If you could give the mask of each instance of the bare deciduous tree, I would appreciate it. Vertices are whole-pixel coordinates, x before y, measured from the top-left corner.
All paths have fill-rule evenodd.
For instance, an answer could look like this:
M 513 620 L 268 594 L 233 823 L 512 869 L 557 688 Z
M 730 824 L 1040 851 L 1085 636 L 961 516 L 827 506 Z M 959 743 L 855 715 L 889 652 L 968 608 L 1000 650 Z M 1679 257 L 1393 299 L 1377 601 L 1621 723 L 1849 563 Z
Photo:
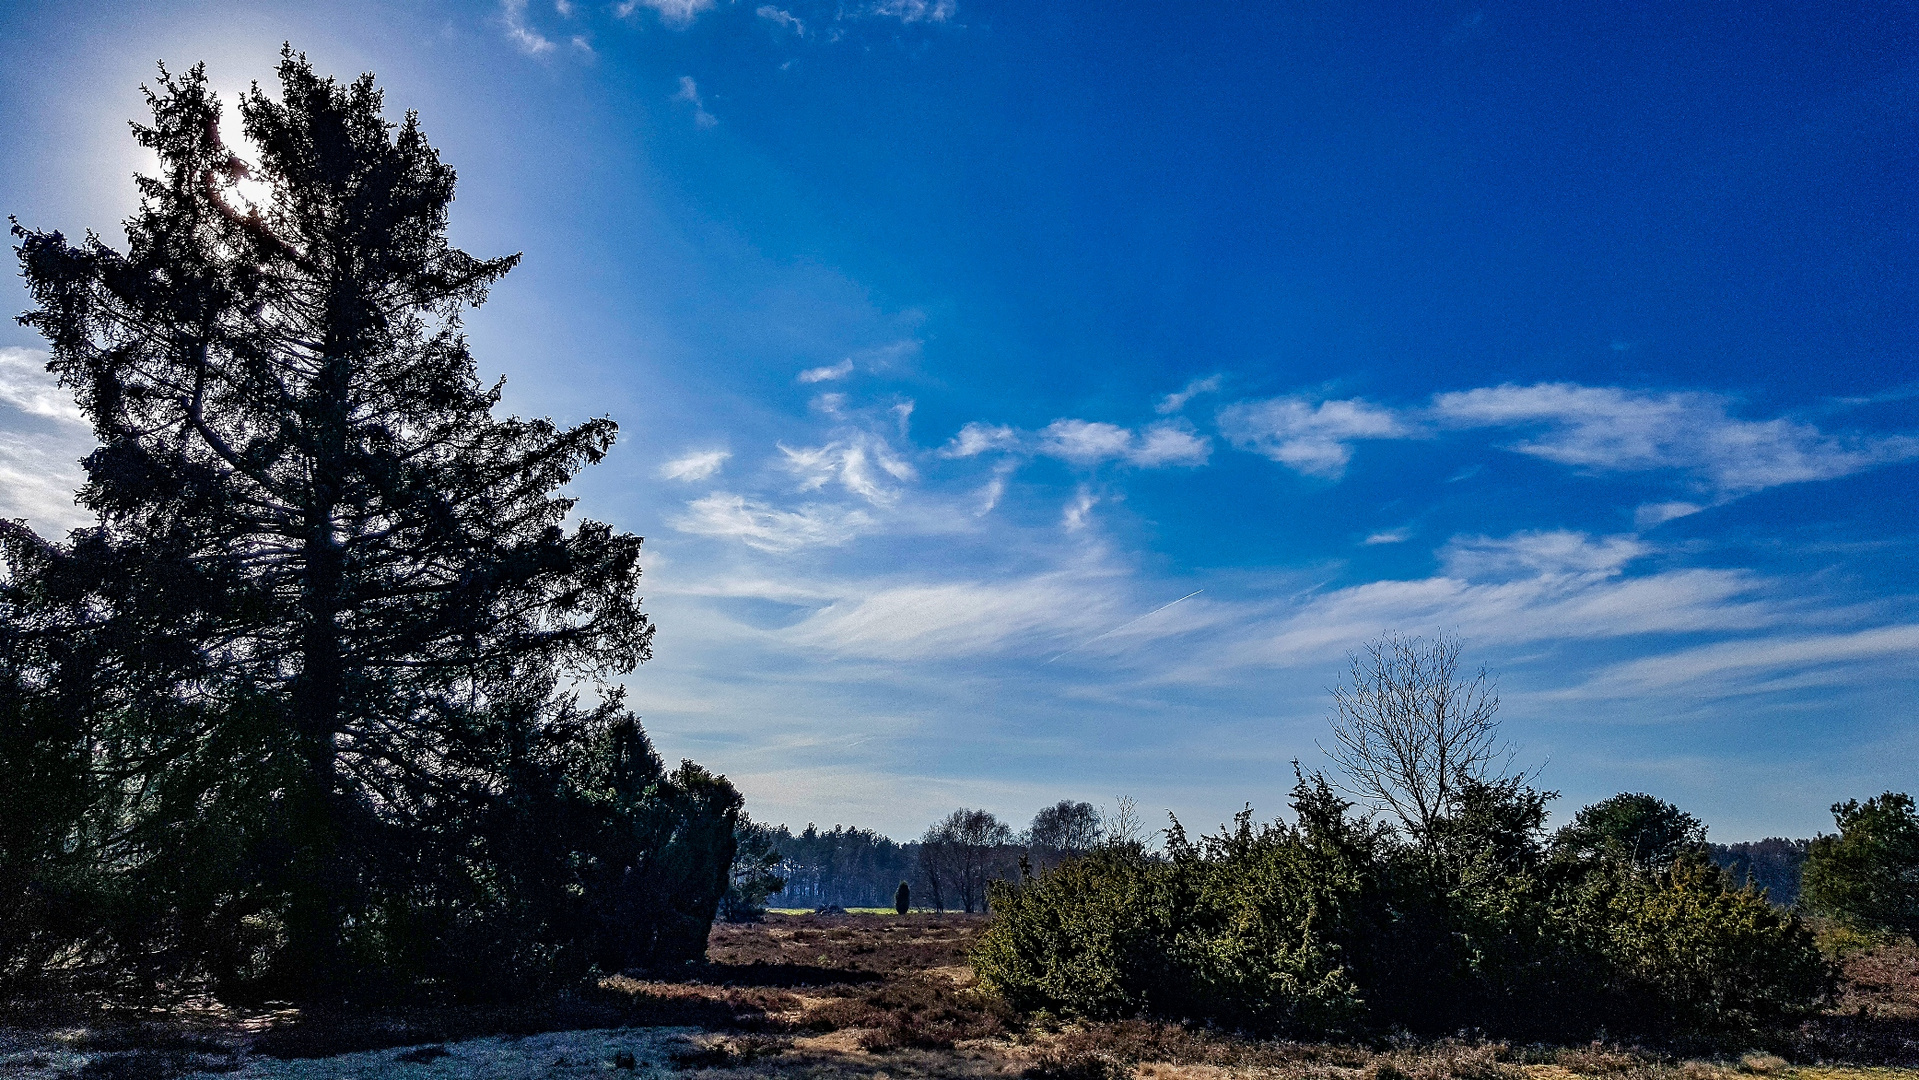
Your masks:
M 1149 838 L 1139 813 L 1137 801 L 1129 795 L 1116 796 L 1116 807 L 1106 831 L 1107 842 L 1123 846 L 1144 844 Z
M 1347 780 L 1340 787 L 1374 809 L 1395 815 L 1410 835 L 1423 844 L 1430 843 L 1435 823 L 1450 814 L 1462 781 L 1499 778 L 1510 763 L 1514 751 L 1498 737 L 1496 685 L 1483 667 L 1467 677 L 1459 671 L 1459 639 L 1441 632 L 1432 639 L 1389 634 L 1350 656 L 1349 682 L 1334 688 L 1333 747 L 1321 749 L 1339 765 Z
M 1003 875 L 1013 862 L 1008 850 L 1013 840 L 1012 830 L 988 811 L 961 808 L 928 829 L 920 844 L 920 867 L 936 909 L 944 911 L 948 902 L 955 902 L 968 913 L 984 909 L 987 882 Z

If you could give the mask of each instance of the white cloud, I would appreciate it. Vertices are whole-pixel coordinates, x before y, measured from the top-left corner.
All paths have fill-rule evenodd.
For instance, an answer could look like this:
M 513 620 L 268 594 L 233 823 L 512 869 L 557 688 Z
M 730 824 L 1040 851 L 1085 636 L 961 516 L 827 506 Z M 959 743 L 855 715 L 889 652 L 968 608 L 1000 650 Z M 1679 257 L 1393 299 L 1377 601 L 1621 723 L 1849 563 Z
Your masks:
M 883 0 L 872 9 L 876 14 L 897 18 L 906 23 L 927 22 L 945 22 L 956 13 L 956 0 Z
M 1217 418 L 1222 432 L 1235 446 L 1256 452 L 1307 475 L 1333 479 L 1341 478 L 1351 458 L 1351 442 L 1361 439 L 1398 439 L 1417 434 L 1394 411 L 1358 399 L 1323 401 L 1315 405 L 1303 398 L 1286 397 L 1234 404 L 1221 409 Z
M 1142 432 L 1139 445 L 1127 455 L 1129 461 L 1143 467 L 1177 464 L 1188 465 L 1202 465 L 1210 455 L 1210 442 L 1194 433 L 1190 427 L 1180 422 L 1162 422 L 1151 425 Z
M 664 478 L 690 482 L 706 479 L 718 472 L 731 455 L 730 450 L 714 449 L 701 451 L 693 451 L 671 460 L 660 467 L 660 475 Z
M 898 499 L 898 492 L 887 486 L 878 474 L 883 473 L 898 481 L 916 479 L 916 471 L 881 440 L 864 436 L 857 436 L 816 447 L 793 448 L 780 444 L 778 448 L 783 456 L 781 466 L 798 477 L 800 491 L 820 490 L 829 482 L 837 480 L 846 490 L 877 506 L 890 505 Z
M 800 383 L 815 383 L 840 379 L 847 377 L 854 371 L 854 363 L 849 357 L 834 365 L 817 367 L 802 371 L 797 377 Z
M 894 585 L 832 604 L 796 626 L 794 638 L 806 646 L 881 660 L 902 661 L 984 656 L 1026 649 L 1031 656 L 1041 643 L 1055 647 L 1065 639 L 1101 629 L 1111 618 L 1112 603 L 1098 583 L 1078 575 L 1052 574 L 1012 580 Z
M 1089 464 L 1125 456 L 1131 448 L 1133 433 L 1114 424 L 1073 419 L 1062 419 L 1055 421 L 1041 432 L 1043 452 L 1078 464 Z
M 977 493 L 981 503 L 973 516 L 983 517 L 991 512 L 998 504 L 1005 492 L 1010 474 L 1017 466 L 1017 462 L 1013 460 L 1003 460 L 995 466 L 991 479 Z
M 91 517 L 74 504 L 74 493 L 85 480 L 78 462 L 97 446 L 89 425 L 69 394 L 45 368 L 50 355 L 43 350 L 0 347 L 0 405 L 20 413 L 23 423 L 13 430 L 0 431 L 0 518 L 27 518 L 35 529 L 53 535 L 91 522 Z
M 0 402 L 30 415 L 82 428 L 88 427 L 70 392 L 59 386 L 56 377 L 45 369 L 50 355 L 44 351 L 8 347 L 0 349 Z
M 554 43 L 526 24 L 525 17 L 527 0 L 502 0 L 502 18 L 508 38 L 523 52 L 531 56 L 539 56 L 550 52 L 556 47 Z
M 1447 575 L 1460 578 L 1505 580 L 1528 577 L 1557 577 L 1567 575 L 1591 575 L 1610 576 L 1619 573 L 1628 562 L 1649 552 L 1650 548 L 1632 536 L 1611 536 L 1594 540 L 1588 533 L 1564 530 L 1519 532 L 1499 539 L 1482 536 L 1454 537 L 1438 554 Z
M 1020 440 L 1017 432 L 1009 426 L 991 426 L 976 421 L 965 425 L 941 452 L 942 456 L 953 458 L 971 457 L 994 450 L 1014 449 L 1019 445 Z
M 843 545 L 871 525 L 873 520 L 862 511 L 807 504 L 794 511 L 781 510 L 731 493 L 718 492 L 687 504 L 686 512 L 673 518 L 669 524 L 682 532 L 738 540 L 752 548 L 772 553 L 786 553 L 809 547 Z
M 1371 534 L 1362 541 L 1363 545 L 1372 546 L 1403 543 L 1411 538 L 1411 530 L 1406 528 L 1386 530 Z
M 1210 443 L 1181 421 L 1164 421 L 1150 426 L 1137 436 L 1130 430 L 1113 424 L 1061 418 L 1041 431 L 1040 452 L 1077 464 L 1090 465 L 1109 460 L 1124 460 L 1142 467 L 1204 464 L 1210 453 Z
M 1665 522 L 1701 512 L 1705 507 L 1694 503 L 1683 501 L 1668 501 L 1664 502 L 1642 504 L 1635 510 L 1635 527 L 1641 530 L 1649 529 Z
M 42 535 L 57 535 L 92 522 L 92 517 L 74 503 L 74 495 L 86 478 L 77 461 L 94 447 L 92 439 L 64 431 L 59 437 L 25 437 L 9 432 L 0 432 L 0 519 L 25 518 Z
M 615 6 L 614 13 L 621 18 L 630 17 L 640 6 L 655 10 L 663 23 L 682 28 L 691 24 L 700 13 L 714 7 L 714 0 L 624 0 Z
M 1073 499 L 1065 507 L 1062 513 L 1062 527 L 1068 531 L 1079 531 L 1085 528 L 1088 523 L 1091 510 L 1099 503 L 1099 498 L 1093 495 L 1088 488 L 1081 486 Z
M 679 89 L 672 100 L 687 102 L 693 106 L 696 126 L 703 128 L 710 128 L 717 125 L 718 119 L 706 110 L 695 80 L 690 76 L 681 76 L 679 80 Z
M 803 37 L 805 33 L 804 25 L 801 19 L 789 12 L 767 3 L 757 8 L 756 13 L 760 18 L 767 19 L 790 29 L 797 35 Z
M 1824 434 L 1812 425 L 1792 420 L 1746 421 L 1729 416 L 1726 397 L 1698 392 L 1648 392 L 1559 383 L 1522 386 L 1512 384 L 1436 395 L 1432 411 L 1437 418 L 1460 427 L 1529 427 L 1541 429 L 1535 437 L 1511 446 L 1513 450 L 1562 464 L 1600 471 L 1676 470 L 1691 473 L 1723 493 L 1739 494 L 1783 484 L 1837 478 L 1880 464 L 1919 457 L 1919 439 L 1902 436 L 1840 438 Z
M 1798 635 L 1727 641 L 1620 663 L 1604 671 L 1589 682 L 1585 690 L 1636 695 L 1650 693 L 1718 696 L 1737 693 L 1857 682 L 1861 665 L 1884 673 L 1888 667 L 1911 669 L 1919 664 L 1919 625 L 1899 624 L 1843 633 Z
M 1190 381 L 1182 390 L 1166 395 L 1156 406 L 1156 411 L 1163 416 L 1178 412 L 1193 398 L 1202 394 L 1216 392 L 1221 387 L 1222 377 L 1216 374 L 1211 376 Z
M 1204 682 L 1222 678 L 1225 670 L 1248 666 L 1292 667 L 1322 663 L 1386 631 L 1446 627 L 1482 649 L 1549 642 L 1623 638 L 1648 635 L 1756 630 L 1778 623 L 1787 613 L 1760 597 L 1768 584 L 1743 571 L 1688 569 L 1637 577 L 1603 572 L 1523 572 L 1523 566 L 1489 564 L 1470 568 L 1497 579 L 1477 580 L 1451 574 L 1419 579 L 1377 581 L 1318 594 L 1264 614 L 1249 609 L 1225 639 L 1200 650 L 1181 680 Z

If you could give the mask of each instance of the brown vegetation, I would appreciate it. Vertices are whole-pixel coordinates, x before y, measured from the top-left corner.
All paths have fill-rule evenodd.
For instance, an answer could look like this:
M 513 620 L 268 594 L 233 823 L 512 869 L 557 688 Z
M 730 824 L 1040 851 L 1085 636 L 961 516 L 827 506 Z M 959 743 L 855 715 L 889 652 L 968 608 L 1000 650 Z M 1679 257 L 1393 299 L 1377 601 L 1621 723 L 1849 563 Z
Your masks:
M 274 1060 L 358 1053 L 419 1071 L 489 1054 L 547 1054 L 530 1076 L 603 1075 L 631 1068 L 696 1073 L 704 1080 L 959 1077 L 1049 1080 L 1222 1080 L 1231 1075 L 1296 1080 L 1731 1080 L 1767 1075 L 1838 1080 L 1817 1062 L 1919 1067 L 1919 949 L 1910 944 L 1881 945 L 1846 956 L 1847 988 L 1836 1009 L 1765 1047 L 1725 1061 L 1688 1061 L 1640 1048 L 1612 1046 L 1530 1047 L 1467 1039 L 1363 1045 L 1256 1040 L 1204 1028 L 1133 1020 L 1087 1025 L 1020 1022 L 975 986 L 965 957 L 984 920 L 974 915 L 770 916 L 764 923 L 714 926 L 707 961 L 664 977 L 615 976 L 583 991 L 510 1008 L 428 1007 L 372 1013 L 271 1010 L 243 1013 L 200 1000 L 157 1010 L 46 1003 L 7 1018 L 0 1035 L 0 1074 L 27 1076 L 164 1076 L 240 1069 L 243 1076 L 274 1076 Z M 540 1033 L 580 1031 L 557 1053 Z

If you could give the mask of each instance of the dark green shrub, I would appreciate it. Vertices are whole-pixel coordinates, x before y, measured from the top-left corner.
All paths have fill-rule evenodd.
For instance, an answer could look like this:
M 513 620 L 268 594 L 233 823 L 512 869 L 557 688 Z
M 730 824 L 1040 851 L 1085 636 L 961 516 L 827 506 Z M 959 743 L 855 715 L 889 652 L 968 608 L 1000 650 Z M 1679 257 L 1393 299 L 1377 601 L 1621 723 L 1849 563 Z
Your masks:
M 1234 828 L 1191 845 L 1175 820 L 1167 859 L 1152 857 L 1136 843 L 1109 843 L 1025 882 L 996 884 L 992 897 L 993 920 L 981 937 L 973 962 L 983 982 L 1021 1011 L 1046 1010 L 1096 1019 L 1144 1014 L 1210 1020 L 1251 1028 L 1321 1032 L 1345 1027 L 1361 1015 L 1362 1001 L 1343 963 L 1339 941 L 1349 935 L 1367 864 L 1352 857 L 1350 837 L 1315 831 L 1313 798 L 1331 799 L 1323 784 L 1314 792 L 1303 783 L 1294 800 L 1306 825 L 1253 827 L 1249 811 L 1238 816 Z
M 1550 858 L 1543 828 L 1548 795 L 1512 781 L 1462 783 L 1453 810 L 1417 845 L 1348 814 L 1350 809 L 1316 776 L 1293 792 L 1297 824 L 1252 825 L 1250 810 L 1221 834 L 1190 843 L 1175 820 L 1163 858 L 1133 845 L 1108 845 L 1021 883 L 999 885 L 974 960 L 983 982 L 1016 1009 L 1101 1019 L 1143 1015 L 1302 1034 L 1401 1029 L 1440 1035 L 1472 1027 L 1505 1037 L 1561 1039 L 1611 1034 L 1730 1039 L 1804 1015 L 1826 998 L 1833 979 L 1804 925 L 1751 890 L 1736 888 L 1700 855 L 1683 854 L 1664 871 L 1607 844 L 1575 857 Z
M 1573 821 L 1554 837 L 1554 849 L 1561 857 L 1588 861 L 1603 856 L 1619 857 L 1653 870 L 1670 867 L 1680 855 L 1705 849 L 1706 828 L 1700 821 L 1671 804 L 1644 793 L 1623 793 L 1579 810 Z
M 894 900 L 894 906 L 897 914 L 906 915 L 910 909 L 911 897 L 909 882 L 901 881 L 895 893 Z
M 1850 800 L 1831 807 L 1840 833 L 1814 839 L 1809 846 L 1803 874 L 1802 904 L 1812 911 L 1830 916 L 1852 929 L 1919 937 L 1919 814 L 1910 795 L 1888 792 L 1862 803 Z
M 990 899 L 993 918 L 978 942 L 972 961 L 983 985 L 999 993 L 1014 1008 L 1023 1012 L 1047 1010 L 1097 1019 L 1168 1010 L 1176 1004 L 1162 988 L 1168 977 L 1167 945 L 1174 932 L 1174 919 L 1165 898 L 1167 870 L 1134 844 L 1103 847 L 1024 882 L 996 884 Z
M 1827 998 L 1834 986 L 1834 971 L 1819 951 L 1808 928 L 1795 916 L 1768 903 L 1759 889 L 1731 887 L 1725 873 L 1703 858 L 1682 859 L 1664 873 L 1647 873 L 1622 863 L 1595 868 L 1570 892 L 1559 913 L 1568 933 L 1589 949 L 1606 978 L 1603 985 L 1594 985 L 1595 1021 L 1617 1031 L 1724 1036 L 1748 1034 L 1803 1017 Z

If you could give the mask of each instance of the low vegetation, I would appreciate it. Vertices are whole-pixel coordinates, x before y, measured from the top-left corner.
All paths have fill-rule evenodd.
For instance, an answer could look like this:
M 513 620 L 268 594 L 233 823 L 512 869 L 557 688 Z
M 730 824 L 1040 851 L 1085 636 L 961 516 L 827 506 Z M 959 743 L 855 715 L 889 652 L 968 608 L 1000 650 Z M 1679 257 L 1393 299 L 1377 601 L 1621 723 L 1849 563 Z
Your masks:
M 1398 1030 L 1436 1034 L 1472 1029 L 1524 1040 L 1589 1038 L 1602 1031 L 1658 1038 L 1742 1039 L 1810 1015 L 1828 999 L 1834 978 L 1808 927 L 1695 856 L 1649 866 L 1603 852 L 1584 858 L 1556 857 L 1543 830 L 1543 797 L 1516 784 L 1466 784 L 1434 847 L 1417 846 L 1353 813 L 1322 777 L 1303 778 L 1294 794 L 1295 824 L 1255 825 L 1247 811 L 1226 831 L 1191 842 L 1175 821 L 1163 859 L 1132 845 L 1111 845 L 1029 881 L 999 886 L 977 960 L 981 979 L 1019 1009 L 1098 1019 L 1147 1015 L 1313 1038 L 1368 1035 Z
M 504 1006 L 417 1005 L 379 1010 L 280 1006 L 249 1010 L 189 999 L 162 1010 L 112 1005 L 78 1011 L 44 1002 L 0 1017 L 0 1074 L 34 1080 L 82 1076 L 164 1078 L 203 1074 L 276 1080 L 304 1077 L 546 1077 L 696 1074 L 707 1080 L 955 1077 L 1045 1080 L 1225 1080 L 1230 1077 L 1294 1080 L 1735 1080 L 1759 1076 L 1812 1080 L 1913 1080 L 1919 1061 L 1919 947 L 1893 942 L 1847 955 L 1841 997 L 1833 1006 L 1754 1043 L 1738 1043 L 1701 1055 L 1629 1040 L 1546 1045 L 1454 1033 L 1423 1041 L 1399 1032 L 1321 1042 L 1265 1037 L 1221 1027 L 1144 1018 L 1101 1021 L 1035 1013 L 1022 1017 L 983 991 L 968 964 L 987 923 L 979 915 L 767 916 L 763 923 L 715 925 L 705 961 L 669 978 L 609 977 L 587 988 Z

